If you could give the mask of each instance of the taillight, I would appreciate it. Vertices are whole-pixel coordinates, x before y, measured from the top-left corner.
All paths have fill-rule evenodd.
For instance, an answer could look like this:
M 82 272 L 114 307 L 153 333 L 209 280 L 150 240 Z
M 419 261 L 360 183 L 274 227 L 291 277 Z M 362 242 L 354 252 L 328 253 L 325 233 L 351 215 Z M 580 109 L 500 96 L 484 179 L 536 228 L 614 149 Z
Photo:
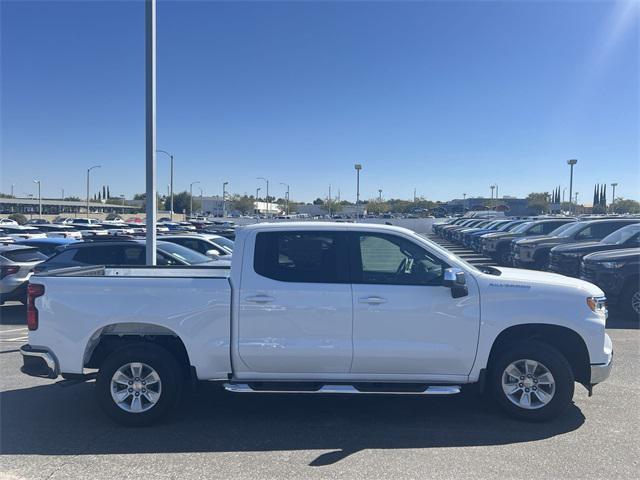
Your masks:
M 9 275 L 15 274 L 16 273 L 20 270 L 20 266 L 1 266 L 0 269 L 0 279 L 1 279 Z
M 27 323 L 28 329 L 32 331 L 37 330 L 38 326 L 38 311 L 35 305 L 35 299 L 43 295 L 45 291 L 44 285 L 39 284 L 35 284 L 29 283 L 27 290 Z

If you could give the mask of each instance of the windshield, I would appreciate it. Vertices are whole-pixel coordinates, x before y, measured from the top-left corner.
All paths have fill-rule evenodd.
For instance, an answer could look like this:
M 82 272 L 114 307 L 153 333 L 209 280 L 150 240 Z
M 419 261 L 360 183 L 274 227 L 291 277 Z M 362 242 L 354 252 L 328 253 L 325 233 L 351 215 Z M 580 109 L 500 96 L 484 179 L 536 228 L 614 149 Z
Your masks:
M 212 242 L 219 246 L 230 253 L 234 252 L 233 251 L 234 246 L 234 242 L 231 240 L 224 237 L 219 237 L 215 238 L 212 238 L 211 241 Z
M 514 232 L 512 233 L 522 233 L 527 231 L 534 223 L 535 222 L 525 222 L 514 229 L 510 231 Z
M 160 245 L 158 245 L 158 250 L 177 258 L 191 265 L 206 263 L 212 260 L 208 257 L 195 251 L 180 245 L 167 242 Z
M 632 237 L 640 232 L 640 224 L 633 224 L 635 225 L 630 225 L 613 232 L 604 238 L 600 243 L 615 245 L 619 245 L 624 243 Z
M 557 228 L 548 234 L 551 236 L 564 237 L 569 237 L 584 227 L 584 224 L 581 222 L 571 222 Z

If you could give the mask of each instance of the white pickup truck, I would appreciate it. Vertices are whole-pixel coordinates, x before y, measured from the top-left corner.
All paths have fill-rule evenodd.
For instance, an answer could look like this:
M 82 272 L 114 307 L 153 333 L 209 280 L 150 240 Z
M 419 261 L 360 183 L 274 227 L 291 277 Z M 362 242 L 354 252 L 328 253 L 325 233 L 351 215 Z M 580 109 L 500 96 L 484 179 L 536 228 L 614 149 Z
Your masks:
M 423 237 L 406 229 L 379 225 L 306 222 L 252 225 L 238 230 L 231 268 L 166 267 L 106 268 L 78 267 L 33 276 L 29 285 L 28 312 L 29 344 L 22 347 L 24 373 L 52 378 L 84 380 L 96 377 L 97 399 L 108 415 L 122 424 L 139 425 L 154 422 L 176 406 L 184 387 L 195 381 L 218 381 L 229 391 L 243 393 L 265 392 L 446 395 L 459 393 L 463 386 L 474 384 L 477 389 L 491 394 L 507 412 L 523 420 L 545 420 L 559 415 L 572 399 L 576 380 L 590 390 L 609 376 L 612 359 L 612 343 L 605 330 L 607 312 L 602 290 L 588 282 L 549 273 L 503 268 L 477 269 Z

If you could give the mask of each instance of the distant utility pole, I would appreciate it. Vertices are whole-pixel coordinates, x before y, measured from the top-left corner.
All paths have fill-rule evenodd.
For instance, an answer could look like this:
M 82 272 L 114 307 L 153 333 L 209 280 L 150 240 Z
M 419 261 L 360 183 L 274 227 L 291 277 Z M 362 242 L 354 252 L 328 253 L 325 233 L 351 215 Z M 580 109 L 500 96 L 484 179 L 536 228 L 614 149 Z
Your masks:
M 491 206 L 494 206 L 494 193 L 495 185 L 492 185 L 490 186 L 491 190 Z
M 269 189 L 269 182 L 266 178 L 262 177 L 257 177 L 258 180 L 263 180 L 266 184 L 266 194 L 267 212 L 266 214 L 268 218 L 270 213 L 270 208 Z
M 332 212 L 331 207 L 331 185 L 329 185 L 328 206 L 329 217 L 331 217 Z
M 174 155 L 164 150 L 156 150 L 156 152 L 165 154 L 165 155 L 169 156 L 170 160 L 170 183 L 169 187 L 170 207 L 170 219 L 173 220 L 174 208 L 174 196 L 173 192 L 174 174 Z
M 573 170 L 574 166 L 577 162 L 577 159 L 569 159 L 571 160 L 567 160 L 567 164 L 571 165 L 570 166 L 570 178 L 569 195 L 569 199 L 571 203 L 571 201 L 573 197 L 572 191 L 573 183 Z M 576 203 L 577 205 L 577 201 L 576 199 Z M 576 197 L 577 199 L 577 194 Z
M 99 165 L 95 165 L 87 169 L 86 190 L 86 215 L 88 219 L 90 215 L 90 171 L 97 168 L 101 168 L 101 166 Z
M 11 184 L 11 195 L 13 198 L 14 194 L 14 190 L 15 184 Z
M 382 189 L 378 189 L 379 195 L 378 200 L 381 204 L 382 200 Z
M 195 181 L 190 184 L 190 209 L 189 211 L 190 217 L 193 217 L 193 194 L 192 189 L 193 185 L 202 183 L 199 181 Z
M 199 187 L 200 193 L 200 211 L 201 215 L 203 211 L 202 207 L 203 203 L 202 204 L 203 194 L 203 189 Z
M 413 197 L 413 202 L 416 203 L 417 199 L 416 192 L 416 188 L 414 188 Z
M 62 188 L 61 191 L 61 200 L 64 200 L 65 196 L 64 195 L 64 188 Z
M 42 209 L 41 190 L 41 181 L 39 180 L 34 179 L 33 182 L 38 184 L 38 193 L 39 211 L 39 218 L 42 218 Z
M 611 211 L 613 213 L 615 213 L 614 207 L 615 201 L 615 191 L 616 187 L 618 184 L 619 183 L 615 182 L 611 184 L 613 190 L 612 194 Z
M 565 198 L 566 187 L 564 187 L 562 191 L 562 201 L 564 204 Z
M 224 219 L 226 216 L 226 186 L 230 183 L 227 181 L 225 182 L 223 182 L 222 201 L 222 213 Z
M 358 218 L 359 214 L 358 206 L 360 202 L 360 180 L 359 182 L 360 170 L 362 169 L 362 165 L 360 164 L 355 164 L 354 167 L 356 171 L 357 178 L 356 201 L 356 219 Z
M 287 187 L 286 193 L 285 191 L 286 209 L 286 214 L 289 215 L 290 211 L 289 207 L 290 191 L 290 185 L 282 182 L 279 184 Z

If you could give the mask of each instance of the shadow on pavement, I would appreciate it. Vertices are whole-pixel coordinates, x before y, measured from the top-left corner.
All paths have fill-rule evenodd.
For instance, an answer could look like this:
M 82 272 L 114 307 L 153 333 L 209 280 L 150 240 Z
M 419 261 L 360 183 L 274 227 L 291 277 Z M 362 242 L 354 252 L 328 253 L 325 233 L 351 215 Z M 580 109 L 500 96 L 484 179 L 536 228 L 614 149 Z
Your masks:
M 185 399 L 176 414 L 162 424 L 143 428 L 125 428 L 114 424 L 103 415 L 95 401 L 92 383 L 86 383 L 65 388 L 53 384 L 3 392 L 0 397 L 0 453 L 18 455 L 67 455 L 145 453 L 280 451 L 287 450 L 330 450 L 311 461 L 310 466 L 322 466 L 336 463 L 353 453 L 366 449 L 430 448 L 499 445 L 541 440 L 578 429 L 585 422 L 581 411 L 574 405 L 557 421 L 542 424 L 518 422 L 505 416 L 489 403 L 470 393 L 448 398 L 369 396 L 330 396 L 266 394 L 229 394 L 213 384 L 202 385 Z
M 21 303 L 17 302 L 8 302 L 0 307 L 0 325 L 26 325 L 26 306 Z

